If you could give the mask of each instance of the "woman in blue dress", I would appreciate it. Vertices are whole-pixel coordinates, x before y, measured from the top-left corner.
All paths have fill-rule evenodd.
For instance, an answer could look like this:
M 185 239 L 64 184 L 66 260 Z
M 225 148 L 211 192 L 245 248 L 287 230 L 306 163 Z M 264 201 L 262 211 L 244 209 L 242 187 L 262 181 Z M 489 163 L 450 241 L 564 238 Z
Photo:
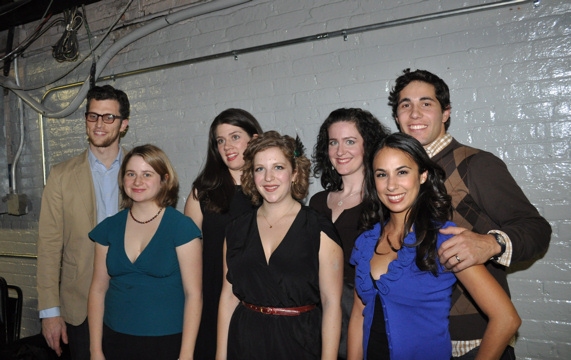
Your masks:
M 520 319 L 507 294 L 482 265 L 473 266 L 458 273 L 449 272 L 438 262 L 437 251 L 439 246 L 451 236 L 440 234 L 439 229 L 455 225 L 447 220 L 451 217 L 451 202 L 443 182 L 444 174 L 441 168 L 430 160 L 419 142 L 406 134 L 397 133 L 389 136 L 379 145 L 373 158 L 372 168 L 373 174 L 367 178 L 367 186 L 376 190 L 376 199 L 373 203 L 377 210 L 378 217 L 370 230 L 363 233 L 356 241 L 351 260 L 356 267 L 355 290 L 355 299 L 349 327 L 349 359 L 390 359 L 395 360 L 428 359 L 450 359 L 452 354 L 448 324 L 452 287 L 458 279 L 476 301 L 481 310 L 488 316 L 489 322 L 476 359 L 498 359 L 521 323 Z
M 179 186 L 176 173 L 164 152 L 152 144 L 133 148 L 125 157 L 120 170 L 119 181 L 123 210 L 117 214 L 104 220 L 88 234 L 95 243 L 94 272 L 88 300 L 88 313 L 90 337 L 91 359 L 121 360 L 134 359 L 165 360 L 192 359 L 199 325 L 202 305 L 201 280 L 201 242 L 197 240 L 201 233 L 192 220 L 175 209 Z

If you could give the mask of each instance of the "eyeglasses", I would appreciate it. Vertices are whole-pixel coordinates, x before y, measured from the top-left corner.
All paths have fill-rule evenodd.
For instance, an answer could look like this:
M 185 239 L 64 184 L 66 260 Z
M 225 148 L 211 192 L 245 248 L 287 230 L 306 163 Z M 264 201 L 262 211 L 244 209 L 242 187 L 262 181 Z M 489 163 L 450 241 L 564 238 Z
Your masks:
M 86 120 L 90 122 L 97 122 L 99 118 L 100 117 L 101 117 L 103 122 L 107 124 L 112 124 L 116 118 L 120 120 L 124 118 L 118 115 L 108 114 L 100 114 L 93 112 L 86 112 L 85 115 Z

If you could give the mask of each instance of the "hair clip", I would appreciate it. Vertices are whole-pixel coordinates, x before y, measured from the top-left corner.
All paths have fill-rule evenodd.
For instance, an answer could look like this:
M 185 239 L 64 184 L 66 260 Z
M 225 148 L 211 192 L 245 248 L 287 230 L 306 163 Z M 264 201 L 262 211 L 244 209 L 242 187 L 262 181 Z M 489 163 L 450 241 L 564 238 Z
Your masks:
M 293 152 L 294 158 L 297 158 L 304 155 L 305 148 L 304 147 L 298 135 L 296 135 L 294 153 Z

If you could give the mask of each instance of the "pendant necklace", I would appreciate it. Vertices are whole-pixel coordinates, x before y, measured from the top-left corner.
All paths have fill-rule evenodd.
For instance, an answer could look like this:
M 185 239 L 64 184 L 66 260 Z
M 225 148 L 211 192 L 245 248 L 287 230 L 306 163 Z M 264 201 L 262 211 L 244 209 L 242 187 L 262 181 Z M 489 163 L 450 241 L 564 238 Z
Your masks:
M 340 200 L 337 203 L 338 206 L 342 206 L 343 205 L 343 201 L 352 196 L 358 193 L 361 193 L 362 189 L 359 190 L 355 192 L 353 192 L 348 195 L 344 197 Z
M 274 224 L 278 224 L 283 218 L 284 217 L 288 214 L 295 205 L 295 201 L 294 203 L 287 212 L 278 219 Z M 273 225 L 269 223 L 269 222 L 266 217 L 261 211 L 260 213 L 266 222 L 269 226 L 270 229 L 273 228 Z
M 161 207 L 157 213 L 156 215 L 155 215 L 150 219 L 146 221 L 140 221 L 135 218 L 132 212 L 132 210 L 131 208 L 129 212 L 131 217 L 135 222 L 136 222 L 140 224 L 146 224 L 152 221 L 157 218 L 160 214 L 162 212 L 163 208 Z

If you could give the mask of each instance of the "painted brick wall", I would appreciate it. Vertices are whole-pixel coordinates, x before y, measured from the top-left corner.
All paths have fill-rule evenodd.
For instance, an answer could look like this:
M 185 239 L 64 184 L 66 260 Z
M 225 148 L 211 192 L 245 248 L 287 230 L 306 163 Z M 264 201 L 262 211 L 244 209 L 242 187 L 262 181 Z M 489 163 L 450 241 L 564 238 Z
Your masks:
M 564 0 L 550 0 L 533 7 L 532 2 L 348 35 L 346 39 L 335 37 L 229 57 L 120 78 L 107 82 L 126 91 L 132 102 L 132 115 L 129 132 L 122 142 L 129 147 L 149 142 L 164 148 L 177 168 L 182 184 L 179 210 L 183 205 L 192 183 L 205 158 L 207 128 L 216 114 L 229 107 L 240 107 L 252 112 L 266 130 L 273 129 L 292 135 L 298 133 L 309 150 L 313 147 L 319 125 L 332 110 L 341 107 L 363 107 L 395 130 L 386 99 L 393 81 L 404 68 L 424 68 L 439 74 L 450 85 L 453 110 L 450 132 L 460 141 L 492 152 L 502 158 L 531 201 L 553 226 L 552 242 L 547 254 L 533 263 L 515 265 L 509 279 L 513 300 L 523 320 L 515 352 L 522 359 L 571 359 L 571 257 L 571 73 L 571 2 Z M 196 17 L 165 28 L 127 46 L 104 68 L 103 76 L 287 40 L 487 3 L 492 1 L 413 0 L 393 1 L 255 0 L 228 9 Z M 29 214 L 19 217 L 0 215 L 0 252 L 34 253 L 42 184 L 42 176 L 39 119 L 29 107 L 25 108 L 26 141 L 18 171 L 18 188 L 29 197 Z M 51 47 L 61 35 L 61 27 L 45 34 L 20 61 L 22 84 L 38 99 L 53 87 L 86 79 L 90 64 L 89 60 L 54 84 L 44 86 L 76 64 L 56 63 L 51 56 Z M 44 119 L 48 167 L 81 152 L 85 147 L 83 106 L 65 119 Z M 0 272 L 12 283 L 22 286 L 26 299 L 22 336 L 39 332 L 35 309 L 35 260 L 0 257 Z M 136 21 L 171 7 L 184 6 L 192 1 L 143 1 L 133 2 L 123 18 L 133 24 L 112 32 L 95 53 L 100 56 L 111 44 L 142 25 Z M 99 39 L 128 1 L 104 1 L 87 7 L 87 17 L 92 33 Z M 44 104 L 54 111 L 65 107 L 76 94 L 77 88 L 47 93 Z M 89 49 L 84 27 L 78 32 L 82 57 Z M 2 122 L 14 133 L 19 134 L 15 119 L 6 117 Z M 19 39 L 25 38 L 37 24 L 29 24 L 18 30 Z M 11 92 L 4 101 L 15 109 L 15 97 Z M 321 189 L 317 180 L 313 182 L 311 194 Z M 0 136 L 0 146 L 8 148 L 7 140 Z

